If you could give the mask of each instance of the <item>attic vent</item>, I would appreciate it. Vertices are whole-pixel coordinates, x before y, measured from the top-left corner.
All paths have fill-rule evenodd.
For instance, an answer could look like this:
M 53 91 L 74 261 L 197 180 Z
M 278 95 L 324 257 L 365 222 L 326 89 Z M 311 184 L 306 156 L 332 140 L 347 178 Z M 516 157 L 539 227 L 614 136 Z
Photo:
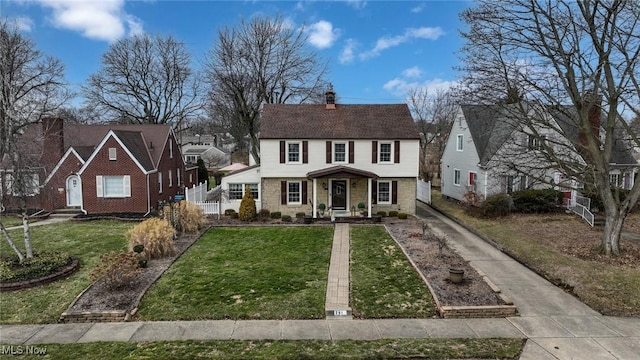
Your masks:
M 117 161 L 116 148 L 109 148 L 108 151 L 109 156 L 109 160 L 115 161 L 116 159 Z

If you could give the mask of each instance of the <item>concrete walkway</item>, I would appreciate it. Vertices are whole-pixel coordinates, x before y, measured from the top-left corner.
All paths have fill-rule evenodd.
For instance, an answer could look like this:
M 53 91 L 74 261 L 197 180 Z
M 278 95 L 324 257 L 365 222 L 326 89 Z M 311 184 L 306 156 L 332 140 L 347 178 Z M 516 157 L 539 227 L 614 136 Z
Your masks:
M 334 233 L 328 278 L 325 305 L 325 316 L 329 319 L 352 319 L 352 312 L 349 303 L 349 296 L 350 284 L 349 285 L 350 242 L 349 223 L 335 223 Z
M 77 214 L 52 214 L 45 219 L 34 222 L 29 222 L 29 227 L 46 225 L 53 224 L 69 220 Z M 6 228 L 6 230 L 12 230 L 21 229 L 24 227 L 22 225 Z
M 459 225 L 422 204 L 417 213 L 435 230 L 446 234 L 450 244 L 475 267 L 486 274 L 517 305 L 521 316 L 506 318 L 478 319 L 398 319 L 376 320 L 283 320 L 135 322 L 121 323 L 6 325 L 0 325 L 0 343 L 20 345 L 106 341 L 141 341 L 223 339 L 307 339 L 336 340 L 343 339 L 366 340 L 389 338 L 529 338 L 520 360 L 573 359 L 603 359 L 640 360 L 640 319 L 602 316 L 586 306 L 572 296 L 563 292 Z M 348 224 L 336 224 L 333 251 L 348 259 Z M 335 283 L 339 295 L 341 286 L 340 278 L 342 271 L 330 272 L 329 283 Z M 333 253 L 331 268 L 335 267 Z

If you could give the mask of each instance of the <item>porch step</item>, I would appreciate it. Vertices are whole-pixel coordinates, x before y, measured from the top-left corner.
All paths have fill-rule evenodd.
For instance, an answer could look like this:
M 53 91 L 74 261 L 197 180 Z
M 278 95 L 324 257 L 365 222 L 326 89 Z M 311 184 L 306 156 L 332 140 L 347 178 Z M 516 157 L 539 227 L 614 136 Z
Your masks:
M 82 214 L 82 212 L 79 207 L 69 207 L 71 208 L 66 208 L 56 209 L 52 212 L 50 216 L 57 217 L 67 217 Z
M 594 227 L 597 226 L 604 226 L 606 221 L 605 219 L 606 218 L 601 216 L 597 216 L 595 217 L 594 218 Z

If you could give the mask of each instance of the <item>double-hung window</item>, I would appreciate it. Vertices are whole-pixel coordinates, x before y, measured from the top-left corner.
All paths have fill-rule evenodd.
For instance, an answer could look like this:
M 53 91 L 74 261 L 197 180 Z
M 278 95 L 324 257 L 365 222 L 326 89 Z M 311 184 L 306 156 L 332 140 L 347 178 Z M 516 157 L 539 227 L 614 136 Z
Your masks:
M 454 169 L 454 174 L 453 181 L 454 185 L 460 186 L 461 184 L 461 171 L 458 169 Z
M 336 163 L 345 163 L 346 161 L 347 147 L 346 143 L 334 143 L 334 157 L 333 162 Z
M 259 200 L 258 183 L 248 183 L 244 184 L 240 183 L 229 183 L 229 192 L 228 194 L 229 200 L 240 200 L 244 197 L 247 187 L 251 192 L 252 196 L 255 200 Z
M 391 182 L 389 181 L 378 181 L 377 186 L 377 202 L 380 204 L 391 204 Z
M 287 203 L 290 204 L 301 204 L 301 197 L 302 199 L 301 192 L 301 182 L 299 181 L 291 181 L 287 182 Z
M 464 141 L 464 135 L 462 134 L 458 134 L 456 138 L 456 150 L 459 151 L 463 151 Z
M 300 142 L 288 142 L 287 145 L 287 163 L 301 163 L 301 146 Z
M 97 197 L 117 198 L 120 197 L 131 197 L 130 175 L 124 175 L 122 176 L 96 176 L 96 183 Z
M 380 143 L 379 160 L 380 163 L 391 163 L 392 161 L 392 143 L 383 143 Z

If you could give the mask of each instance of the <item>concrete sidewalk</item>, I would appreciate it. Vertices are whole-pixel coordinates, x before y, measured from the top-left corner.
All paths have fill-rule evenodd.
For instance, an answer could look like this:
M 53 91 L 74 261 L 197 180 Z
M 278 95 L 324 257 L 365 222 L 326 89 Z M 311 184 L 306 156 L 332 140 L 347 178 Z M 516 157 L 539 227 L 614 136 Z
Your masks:
M 29 222 L 29 227 L 47 225 L 67 221 L 77 214 L 51 214 L 48 218 L 34 222 Z M 12 230 L 21 229 L 24 227 L 22 225 L 6 228 L 6 230 Z
M 573 359 L 603 359 L 640 360 L 640 319 L 602 316 L 570 295 L 565 293 L 464 228 L 425 205 L 419 205 L 418 213 L 432 228 L 447 235 L 449 244 L 475 267 L 486 274 L 517 305 L 521 316 L 506 318 L 476 319 L 396 319 L 374 320 L 245 320 L 144 322 L 73 324 L 0 325 L 0 343 L 20 345 L 106 341 L 140 341 L 226 339 L 304 339 L 337 340 L 341 339 L 368 340 L 391 338 L 529 338 L 520 360 Z M 340 252 L 332 255 L 332 263 L 348 254 L 348 228 L 336 226 L 333 251 Z M 344 276 L 344 271 L 334 271 L 328 282 L 340 283 L 335 276 Z

